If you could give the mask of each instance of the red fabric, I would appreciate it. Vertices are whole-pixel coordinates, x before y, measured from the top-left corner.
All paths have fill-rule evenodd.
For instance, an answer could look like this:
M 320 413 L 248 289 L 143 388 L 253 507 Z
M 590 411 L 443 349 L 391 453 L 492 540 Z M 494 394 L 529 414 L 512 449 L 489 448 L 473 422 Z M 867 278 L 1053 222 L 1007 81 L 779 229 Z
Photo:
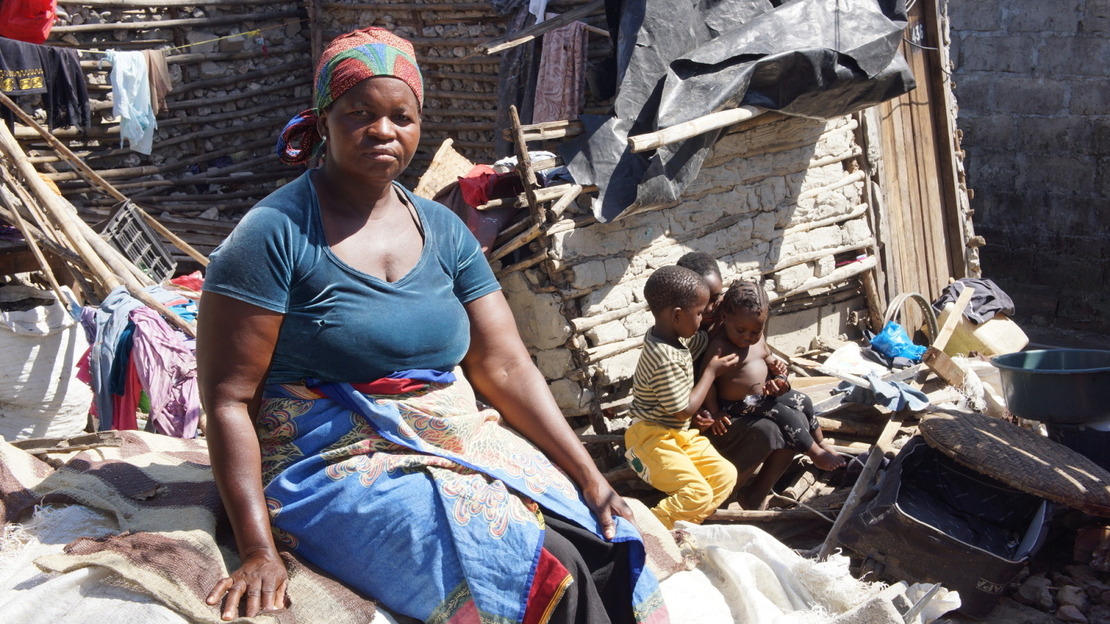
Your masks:
M 522 624 L 539 624 L 548 620 L 551 612 L 565 591 L 571 580 L 570 574 L 563 564 L 546 549 L 541 549 L 540 560 L 531 586 Z
M 487 203 L 491 195 L 493 185 L 498 175 L 494 169 L 488 165 L 476 164 L 465 176 L 458 178 L 458 184 L 463 196 L 464 201 L 471 207 L 476 207 Z
M 198 270 L 186 275 L 182 275 L 171 279 L 170 282 L 181 287 L 186 288 L 195 292 L 201 292 L 203 288 L 204 278 L 202 272 Z
M 137 416 L 138 406 L 142 389 L 139 379 L 134 358 L 129 358 L 123 395 L 112 395 L 113 407 L 113 428 L 117 430 L 138 430 Z
M 34 44 L 42 44 L 47 38 L 53 25 L 56 14 L 56 0 L 1 0 L 0 5 L 0 36 Z
M 429 384 L 425 381 L 403 378 L 382 378 L 369 382 L 354 384 L 351 386 L 357 391 L 366 394 L 376 394 L 383 395 L 400 394 L 422 390 Z

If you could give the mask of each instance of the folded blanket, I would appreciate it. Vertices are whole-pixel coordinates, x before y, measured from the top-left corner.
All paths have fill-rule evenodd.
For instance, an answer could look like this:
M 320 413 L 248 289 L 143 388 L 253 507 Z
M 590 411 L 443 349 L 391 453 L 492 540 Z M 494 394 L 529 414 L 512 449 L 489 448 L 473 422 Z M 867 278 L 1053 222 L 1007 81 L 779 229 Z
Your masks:
M 106 539 L 78 539 L 67 546 L 64 554 L 42 557 L 35 562 L 43 571 L 61 573 L 89 567 L 111 570 L 117 583 L 150 596 L 194 623 L 221 623 L 218 609 L 204 602 L 212 586 L 238 564 L 213 477 L 205 442 L 138 432 L 110 432 L 119 446 L 98 446 L 76 452 L 56 470 L 48 472 L 49 466 L 10 444 L 0 441 L 0 491 L 5 521 L 12 521 L 37 502 L 79 504 L 113 515 L 122 532 Z M 364 624 L 374 618 L 375 605 L 287 553 L 289 608 L 250 619 L 255 622 L 289 623 L 336 622 Z

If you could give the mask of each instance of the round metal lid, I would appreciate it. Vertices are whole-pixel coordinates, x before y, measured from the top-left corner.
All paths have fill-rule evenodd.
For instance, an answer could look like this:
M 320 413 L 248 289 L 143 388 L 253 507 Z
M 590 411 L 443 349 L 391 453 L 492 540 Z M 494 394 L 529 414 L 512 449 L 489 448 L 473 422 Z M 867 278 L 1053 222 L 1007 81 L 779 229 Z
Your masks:
M 1110 473 L 1083 455 L 1047 438 L 1006 421 L 975 413 L 952 410 L 938 410 L 923 417 L 919 425 L 920 432 L 927 443 L 962 465 L 1018 489 L 1093 515 L 1110 518 Z

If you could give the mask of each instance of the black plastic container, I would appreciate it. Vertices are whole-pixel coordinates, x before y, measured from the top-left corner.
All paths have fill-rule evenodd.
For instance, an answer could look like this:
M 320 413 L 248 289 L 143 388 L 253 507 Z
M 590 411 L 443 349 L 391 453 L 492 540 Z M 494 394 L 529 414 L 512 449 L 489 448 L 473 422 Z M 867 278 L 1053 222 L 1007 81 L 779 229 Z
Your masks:
M 954 462 L 919 437 L 911 438 L 884 473 L 875 497 L 859 507 L 845 525 L 840 536 L 841 544 L 874 563 L 883 578 L 894 581 L 941 583 L 946 589 L 958 591 L 962 602 L 960 612 L 974 618 L 983 618 L 994 608 L 1004 591 L 1043 542 L 1051 504 L 1041 498 L 1006 485 Z

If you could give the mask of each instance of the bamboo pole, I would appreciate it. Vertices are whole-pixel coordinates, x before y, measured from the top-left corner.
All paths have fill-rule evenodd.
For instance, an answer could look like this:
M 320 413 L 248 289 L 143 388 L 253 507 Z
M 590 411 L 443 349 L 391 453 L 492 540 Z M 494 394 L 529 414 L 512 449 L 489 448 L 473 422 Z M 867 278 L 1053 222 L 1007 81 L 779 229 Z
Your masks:
M 788 227 L 782 231 L 785 236 L 813 230 L 819 228 L 846 222 L 865 215 L 869 206 L 866 203 L 857 205 L 847 213 L 833 216 L 815 221 L 803 223 Z
M 272 145 L 274 139 L 266 138 L 243 144 L 230 144 L 222 150 L 203 154 L 195 157 L 175 161 L 169 164 L 158 166 L 152 165 L 103 170 L 98 174 L 105 179 L 118 178 L 128 178 L 165 173 L 185 168 L 191 165 L 211 160 L 237 152 Z M 78 174 L 71 172 L 60 172 L 45 175 L 53 181 L 62 181 L 78 179 Z M 219 171 L 226 171 L 230 168 L 218 168 Z M 276 157 L 269 155 L 270 160 L 276 159 Z M 203 174 L 198 174 L 194 179 Z
M 58 299 L 59 304 L 68 309 L 67 299 L 60 286 L 53 271 L 36 240 L 36 236 L 31 233 L 29 225 L 23 218 L 17 206 L 10 205 L 9 210 L 14 222 L 12 224 L 24 234 L 24 238 L 28 246 L 39 265 L 41 270 Z M 6 184 L 10 187 L 18 186 L 5 167 L 0 166 L 0 172 Z
M 133 276 L 126 265 L 130 263 L 86 224 L 77 217 L 76 209 L 68 201 L 54 193 L 29 162 L 15 138 L 4 124 L 0 124 L 0 148 L 19 169 L 26 185 L 30 187 L 53 220 L 62 230 L 106 293 L 123 284 L 133 297 L 161 313 L 168 321 L 191 337 L 195 337 L 195 327 L 152 297 L 145 289 L 145 285 Z
M 63 143 L 51 135 L 46 129 L 24 113 L 14 102 L 4 94 L 0 93 L 0 102 L 15 113 L 23 123 L 34 129 L 49 144 L 92 185 L 96 186 L 118 201 L 127 201 L 127 197 L 115 188 L 96 172 L 89 167 Z M 208 264 L 208 259 L 151 217 L 141 207 L 135 206 L 138 213 L 160 234 L 189 256 L 204 266 Z
M 275 21 L 300 15 L 296 9 L 269 13 L 234 14 L 197 18 L 183 18 L 154 21 L 128 22 L 114 22 L 110 23 L 55 26 L 50 31 L 55 34 L 67 34 L 85 32 L 152 30 L 176 27 L 204 26 L 255 21 Z
M 30 187 L 53 220 L 55 225 L 59 227 L 69 242 L 98 281 L 103 295 L 122 283 L 122 278 L 114 274 L 93 250 L 79 230 L 79 225 L 84 225 L 71 211 L 72 207 L 63 199 L 55 195 L 38 175 L 31 164 L 25 161 L 25 156 L 15 139 L 4 124 L 0 124 L 0 148 L 20 171 L 26 185 Z
M 310 49 L 307 43 L 295 43 L 293 44 L 265 49 L 253 49 L 229 52 L 193 53 L 168 55 L 166 59 L 167 65 L 181 65 L 196 64 L 204 62 L 217 62 L 237 60 L 247 60 L 265 57 L 299 54 Z M 108 73 L 112 67 L 112 62 L 102 58 L 98 60 L 81 61 L 81 68 L 87 72 L 93 72 Z
M 815 510 L 803 509 L 738 510 L 719 509 L 703 521 L 709 524 L 740 523 L 744 524 L 774 522 L 789 520 L 820 520 L 825 515 L 830 515 L 836 513 L 836 509 L 821 509 Z
M 293 73 L 298 69 L 311 75 L 312 68 L 306 60 L 298 60 L 273 67 L 249 71 L 245 73 L 232 76 L 230 81 L 227 77 L 222 77 L 190 82 L 180 85 L 175 85 L 173 94 L 179 95 L 200 89 L 213 88 L 221 88 L 254 80 Z M 306 79 L 306 84 L 310 84 L 310 79 Z
M 806 281 L 801 285 L 778 296 L 772 296 L 772 301 L 779 300 L 833 284 L 837 282 L 846 280 L 859 274 L 873 269 L 877 262 L 875 256 L 868 256 L 862 260 L 836 269 L 825 277 Z
M 254 90 L 245 90 L 214 98 L 197 98 L 189 100 L 169 100 L 168 104 L 172 110 L 178 110 L 203 106 L 212 106 L 231 102 L 246 98 L 259 96 L 271 93 L 275 91 L 290 91 L 299 86 L 307 86 L 304 80 L 297 78 L 286 81 L 264 86 Z
M 505 35 L 496 39 L 480 43 L 474 47 L 475 54 L 492 55 L 507 49 L 518 46 L 534 39 L 549 31 L 562 27 L 596 12 L 604 7 L 604 0 L 594 0 L 580 7 L 516 32 Z
M 486 2 L 453 2 L 437 3 L 433 2 L 423 3 L 419 2 L 413 3 L 392 3 L 386 4 L 374 3 L 323 2 L 322 7 L 326 9 L 365 10 L 414 11 L 479 11 L 491 13 L 492 6 Z
M 748 120 L 764 113 L 766 109 L 749 106 L 743 106 L 738 108 L 715 112 L 707 115 L 654 132 L 628 137 L 628 143 L 632 152 L 637 153 L 657 149 L 662 146 L 678 142 L 715 130 Z
M 585 222 L 592 222 L 593 218 L 581 222 L 571 221 L 567 226 L 561 221 L 555 223 L 549 228 L 545 228 L 538 224 L 534 224 L 525 231 L 505 243 L 494 251 L 488 258 L 490 262 L 497 260 L 522 247 L 542 235 L 550 235 L 578 227 Z M 551 214 L 556 218 L 561 215 L 568 205 L 575 200 L 582 191 L 582 186 L 575 184 L 551 209 Z
M 795 266 L 827 257 L 833 257 L 847 252 L 864 250 L 873 247 L 875 243 L 873 238 L 869 237 L 868 238 L 853 244 L 846 245 L 832 249 L 823 249 L 791 256 L 777 263 L 773 267 L 761 271 L 761 275 L 765 275 L 776 272 Z
M 132 8 L 137 9 L 185 7 L 210 6 L 214 7 L 242 5 L 274 5 L 274 0 L 124 0 L 58 0 L 58 5 L 99 8 Z

